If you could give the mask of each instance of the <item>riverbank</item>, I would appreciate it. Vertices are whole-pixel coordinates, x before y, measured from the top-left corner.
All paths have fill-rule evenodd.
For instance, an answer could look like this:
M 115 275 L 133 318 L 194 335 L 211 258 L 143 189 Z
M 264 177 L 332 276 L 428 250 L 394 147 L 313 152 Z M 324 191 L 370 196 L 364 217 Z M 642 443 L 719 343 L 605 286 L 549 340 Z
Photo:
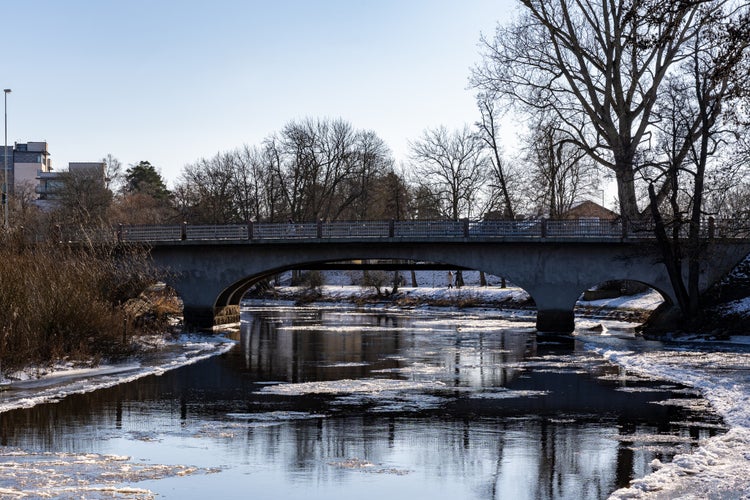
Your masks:
M 318 302 L 342 302 L 361 305 L 409 308 L 424 307 L 475 308 L 491 308 L 507 310 L 535 311 L 535 304 L 526 291 L 518 287 L 482 286 L 472 285 L 455 288 L 427 286 L 413 287 L 399 287 L 396 293 L 378 294 L 371 289 L 353 285 L 323 285 L 313 289 L 303 286 L 282 286 L 274 287 L 258 297 L 262 299 L 287 300 L 302 304 Z M 653 289 L 642 293 L 587 301 L 581 300 L 577 303 L 575 311 L 577 318 L 586 319 L 584 327 L 589 328 L 596 327 L 595 319 L 606 319 L 642 323 L 663 301 L 661 295 Z
M 8 375 L 4 389 L 0 394 L 0 413 L 19 408 L 29 408 L 38 404 L 57 401 L 69 395 L 86 393 L 124 383 L 150 375 L 160 375 L 167 371 L 198 362 L 212 356 L 220 355 L 228 351 L 234 346 L 235 342 L 221 335 L 207 335 L 183 334 L 167 338 L 157 335 L 140 338 L 140 353 L 118 362 L 104 362 L 87 366 L 71 362 L 61 362 L 48 366 L 29 366 Z
M 662 345 L 657 349 L 649 348 L 648 343 L 614 342 L 610 339 L 579 336 L 586 348 L 623 367 L 629 375 L 674 382 L 695 389 L 722 417 L 729 428 L 727 433 L 703 440 L 693 452 L 676 455 L 670 462 L 664 463 L 657 459 L 649 463 L 652 472 L 640 478 L 634 479 L 629 487 L 613 492 L 610 498 L 615 500 L 634 499 L 692 498 L 750 498 L 750 393 L 750 331 L 742 336 L 735 336 L 727 341 L 689 341 L 687 337 L 672 344 Z M 673 401 L 674 406 L 690 404 L 690 399 Z

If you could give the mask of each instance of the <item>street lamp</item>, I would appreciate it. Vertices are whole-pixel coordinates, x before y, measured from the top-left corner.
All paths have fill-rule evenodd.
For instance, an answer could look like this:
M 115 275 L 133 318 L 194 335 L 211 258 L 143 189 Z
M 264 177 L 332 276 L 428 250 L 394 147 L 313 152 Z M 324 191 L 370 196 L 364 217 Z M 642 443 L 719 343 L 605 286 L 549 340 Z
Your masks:
M 8 185 L 8 157 L 7 134 L 7 96 L 12 90 L 8 88 L 4 90 L 4 137 L 5 141 L 4 148 L 4 186 L 2 196 L 3 196 L 4 222 L 4 227 L 7 231 L 9 227 L 8 214 L 8 198 L 9 194 Z

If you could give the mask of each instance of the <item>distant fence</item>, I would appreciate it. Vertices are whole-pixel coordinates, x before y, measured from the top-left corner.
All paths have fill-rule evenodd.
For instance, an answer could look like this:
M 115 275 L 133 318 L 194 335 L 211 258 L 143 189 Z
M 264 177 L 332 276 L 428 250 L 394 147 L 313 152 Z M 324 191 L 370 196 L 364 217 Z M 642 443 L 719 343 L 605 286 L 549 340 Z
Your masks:
M 541 239 L 613 240 L 654 238 L 653 222 L 627 223 L 587 219 L 567 220 L 536 219 L 532 220 L 438 221 L 380 221 L 277 223 L 256 223 L 220 225 L 121 225 L 111 230 L 101 231 L 91 239 L 115 239 L 121 242 L 214 241 L 229 240 L 266 240 L 285 241 L 335 239 L 351 240 L 372 239 L 443 239 L 447 238 L 464 239 Z M 700 228 L 701 236 L 707 238 L 750 238 L 750 221 L 705 219 Z M 62 240 L 81 240 L 80 236 L 60 234 Z M 680 229 L 680 237 L 687 237 L 687 225 Z

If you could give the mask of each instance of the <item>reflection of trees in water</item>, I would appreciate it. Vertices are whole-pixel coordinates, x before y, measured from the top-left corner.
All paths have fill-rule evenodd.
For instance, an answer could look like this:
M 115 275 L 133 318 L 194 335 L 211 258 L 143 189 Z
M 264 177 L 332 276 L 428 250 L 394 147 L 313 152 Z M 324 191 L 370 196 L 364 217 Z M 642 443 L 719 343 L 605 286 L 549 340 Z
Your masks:
M 387 369 L 397 367 L 398 363 L 387 358 L 398 353 L 404 344 L 409 344 L 409 334 L 402 331 L 403 318 L 380 314 L 357 314 L 347 313 L 343 319 L 340 312 L 331 311 L 300 321 L 295 312 L 288 314 L 277 313 L 248 315 L 247 320 L 243 325 L 240 344 L 245 364 L 244 368 L 268 380 L 281 380 L 289 382 L 298 382 L 363 377 L 372 369 Z
M 371 469 L 439 478 L 447 484 L 469 484 L 480 498 L 567 498 L 596 499 L 605 498 L 615 487 L 627 484 L 628 478 L 622 483 L 618 474 L 618 442 L 607 438 L 617 431 L 615 423 L 585 427 L 554 423 L 546 419 L 505 420 L 443 419 L 418 420 L 391 416 L 350 416 L 343 418 L 327 418 L 264 428 L 253 428 L 227 445 L 241 451 L 247 461 L 279 464 L 292 480 L 303 473 L 315 483 L 350 479 L 352 471 L 330 466 L 336 462 L 356 458 L 371 465 Z
M 455 321 L 440 326 L 441 330 L 431 331 L 415 323 L 425 318 L 411 318 L 401 314 L 365 313 L 327 311 L 315 319 L 297 320 L 296 311 L 286 315 L 280 312 L 258 313 L 247 316 L 242 331 L 240 348 L 244 356 L 245 368 L 270 380 L 297 382 L 316 380 L 334 380 L 367 376 L 373 371 L 378 371 L 378 377 L 388 376 L 402 379 L 405 375 L 398 369 L 407 370 L 415 363 L 434 367 L 451 378 L 445 382 L 456 386 L 475 387 L 503 386 L 521 373 L 516 364 L 535 351 L 534 336 L 525 331 L 460 332 L 461 324 Z

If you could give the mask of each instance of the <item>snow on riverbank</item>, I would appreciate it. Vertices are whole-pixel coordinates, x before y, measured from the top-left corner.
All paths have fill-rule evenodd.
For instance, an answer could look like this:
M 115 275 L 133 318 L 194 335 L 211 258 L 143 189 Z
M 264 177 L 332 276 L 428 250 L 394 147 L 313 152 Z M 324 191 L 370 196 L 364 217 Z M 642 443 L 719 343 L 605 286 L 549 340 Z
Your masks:
M 21 372 L 12 374 L 0 395 L 0 413 L 19 408 L 28 408 L 38 404 L 57 401 L 69 395 L 84 393 L 117 385 L 150 375 L 160 375 L 167 371 L 198 362 L 209 357 L 225 353 L 234 346 L 234 342 L 222 336 L 182 335 L 171 341 L 161 341 L 158 349 L 126 362 L 100 365 L 88 368 L 77 368 L 71 365 L 62 364 L 49 368 L 41 368 L 31 367 Z
M 724 418 L 731 429 L 725 434 L 704 440 L 696 450 L 690 453 L 675 456 L 672 462 L 664 464 L 657 460 L 651 464 L 655 471 L 647 476 L 634 480 L 630 487 L 613 492 L 611 499 L 623 499 L 681 498 L 688 499 L 721 498 L 750 498 L 750 352 L 746 348 L 749 337 L 738 337 L 734 348 L 725 343 L 712 348 L 710 343 L 685 343 L 666 349 L 637 351 L 625 342 L 616 346 L 604 345 L 594 338 L 582 338 L 588 348 L 630 371 L 648 377 L 668 380 L 696 388 Z
M 426 302 L 454 302 L 458 304 L 462 302 L 488 303 L 511 302 L 521 304 L 529 300 L 529 296 L 523 289 L 512 287 L 507 288 L 468 286 L 457 288 L 437 287 L 428 286 L 420 287 L 402 287 L 398 289 L 397 297 L 407 299 Z M 353 285 L 324 285 L 318 288 L 321 299 L 328 301 L 343 301 L 374 296 L 375 292 L 373 287 L 365 288 Z M 277 295 L 283 297 L 303 296 L 308 289 L 304 287 L 292 286 L 282 286 L 275 289 Z M 386 287 L 387 291 L 390 292 L 390 287 Z
M 458 288 L 427 286 L 413 287 L 403 286 L 398 288 L 397 298 L 412 299 L 417 303 L 422 302 L 426 304 L 435 303 L 446 304 L 452 302 L 458 305 L 464 303 L 522 305 L 527 304 L 530 298 L 526 290 L 513 286 L 503 288 L 496 286 L 485 287 L 471 285 Z M 664 300 L 655 289 L 640 294 L 589 301 L 579 301 L 577 305 L 590 310 L 613 310 L 654 311 Z M 318 290 L 321 300 L 332 301 L 346 301 L 375 295 L 374 288 L 351 285 L 322 285 Z M 300 286 L 280 286 L 273 289 L 277 298 L 291 298 L 305 295 L 310 289 Z

